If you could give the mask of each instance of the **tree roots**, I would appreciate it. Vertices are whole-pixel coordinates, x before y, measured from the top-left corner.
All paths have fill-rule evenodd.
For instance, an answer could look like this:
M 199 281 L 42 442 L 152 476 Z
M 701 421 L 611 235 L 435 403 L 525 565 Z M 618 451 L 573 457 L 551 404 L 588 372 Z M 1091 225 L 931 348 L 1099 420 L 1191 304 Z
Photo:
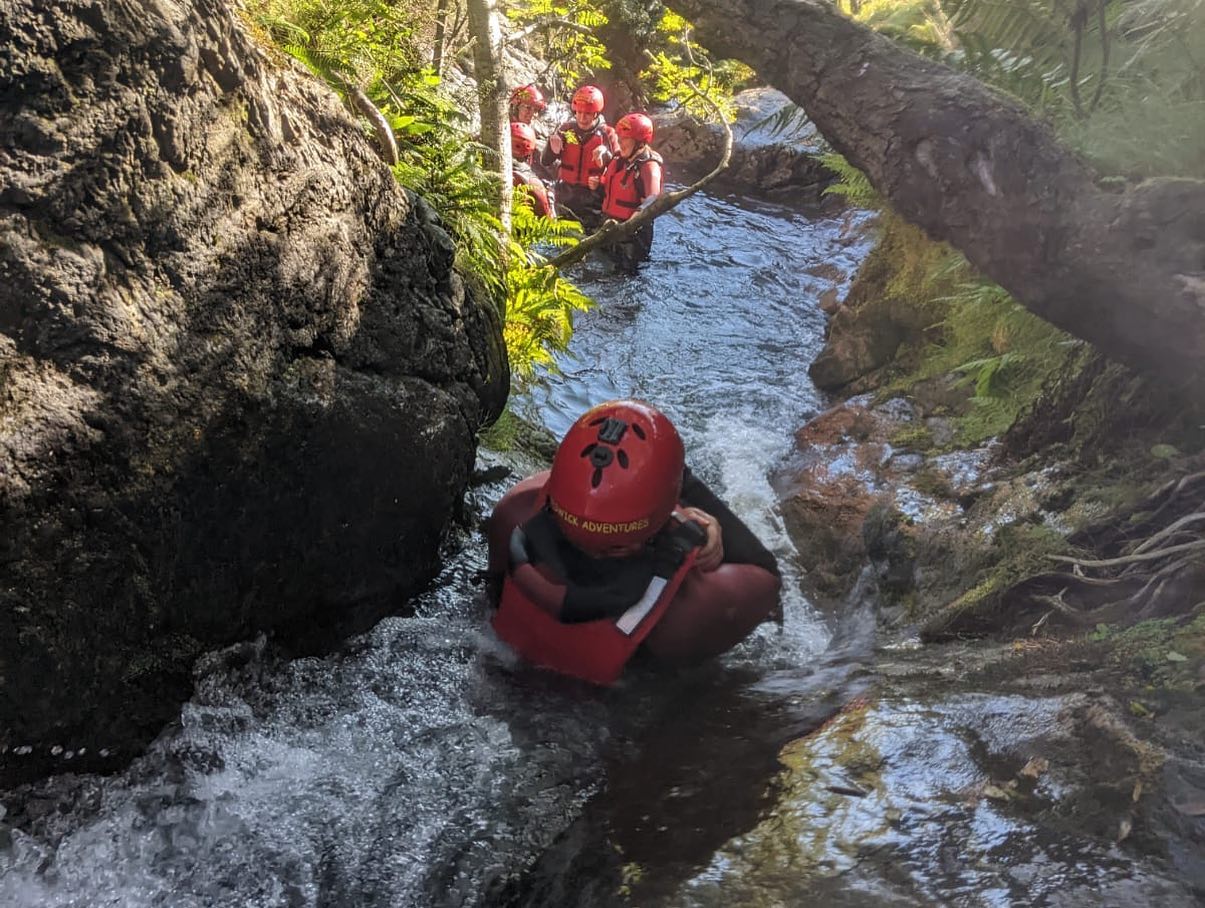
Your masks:
M 1174 479 L 1108 527 L 1081 533 L 1085 539 L 1094 541 L 1107 557 L 1046 556 L 1070 569 L 1066 571 L 1052 571 L 1027 578 L 1011 590 L 1010 595 L 1046 609 L 1031 629 L 1033 633 L 1055 621 L 1080 628 L 1102 623 L 1121 621 L 1131 622 L 1189 612 L 1198 604 L 1199 592 L 1205 584 L 1205 470 Z

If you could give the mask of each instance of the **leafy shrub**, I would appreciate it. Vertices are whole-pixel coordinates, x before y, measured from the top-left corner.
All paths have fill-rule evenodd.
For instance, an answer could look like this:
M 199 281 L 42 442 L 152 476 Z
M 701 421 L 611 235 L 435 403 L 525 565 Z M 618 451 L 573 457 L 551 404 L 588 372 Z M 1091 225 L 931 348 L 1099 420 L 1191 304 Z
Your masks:
M 565 348 L 572 333 L 572 314 L 590 306 L 589 299 L 545 264 L 537 248 L 575 243 L 581 229 L 573 222 L 550 222 L 517 205 L 510 239 L 503 237 L 497 209 L 498 176 L 483 165 L 490 151 L 467 136 L 468 117 L 441 90 L 441 79 L 427 66 L 418 38 L 420 3 L 391 0 L 248 0 L 246 15 L 255 31 L 270 41 L 276 49 L 294 57 L 344 97 L 352 86 L 361 89 L 382 113 L 398 139 L 399 161 L 393 171 L 401 184 L 421 196 L 440 215 L 456 244 L 458 268 L 505 314 L 504 331 L 512 368 L 521 381 L 538 366 L 552 365 L 554 352 Z

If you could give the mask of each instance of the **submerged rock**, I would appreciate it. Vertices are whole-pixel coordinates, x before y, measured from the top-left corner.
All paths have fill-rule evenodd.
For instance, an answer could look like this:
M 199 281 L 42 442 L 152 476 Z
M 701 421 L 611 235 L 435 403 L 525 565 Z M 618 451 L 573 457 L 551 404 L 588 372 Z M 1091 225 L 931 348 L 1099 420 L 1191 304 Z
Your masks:
M 125 756 L 174 714 L 198 651 L 267 630 L 303 648 L 320 648 L 399 603 L 432 573 L 439 545 L 471 473 L 476 430 L 500 411 L 508 389 L 505 353 L 493 307 L 470 294 L 453 268 L 454 245 L 428 206 L 400 188 L 330 91 L 291 68 L 277 66 L 246 37 L 229 3 L 77 0 L 46 5 L 0 0 L 0 526 L 0 767 L 23 774 L 58 746 L 82 768 Z

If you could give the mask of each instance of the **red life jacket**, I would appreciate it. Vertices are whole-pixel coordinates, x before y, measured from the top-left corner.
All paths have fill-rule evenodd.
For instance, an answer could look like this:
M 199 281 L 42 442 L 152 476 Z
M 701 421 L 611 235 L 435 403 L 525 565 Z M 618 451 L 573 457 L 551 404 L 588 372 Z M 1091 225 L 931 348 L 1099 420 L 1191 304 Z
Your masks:
M 503 583 L 499 609 L 492 622 L 496 633 L 529 662 L 599 685 L 614 684 L 635 651 L 662 618 L 694 564 L 698 548 L 690 548 L 670 577 L 653 576 L 642 597 L 616 619 L 608 618 L 577 623 L 564 623 L 555 614 L 566 597 L 566 587 L 546 568 L 538 567 L 530 561 L 523 526 L 517 526 L 512 533 L 508 571 Z M 684 535 L 684 546 L 697 542 L 697 537 Z
M 513 162 L 513 183 L 514 187 L 523 186 L 528 187 L 536 214 L 545 217 L 552 217 L 552 207 L 547 189 L 541 179 L 537 177 L 529 165 L 521 162 Z
M 650 161 L 655 162 L 659 168 L 664 161 L 656 151 L 646 148 L 642 152 L 631 159 L 616 157 L 609 161 L 603 176 L 604 197 L 601 211 L 607 216 L 621 222 L 631 218 L 644 200 L 647 194 L 642 175 L 643 164 Z
M 557 179 L 565 183 L 588 186 L 590 176 L 601 176 L 605 166 L 593 164 L 593 150 L 600 146 L 615 154 L 618 149 L 618 141 L 614 130 L 606 122 L 600 114 L 595 124 L 590 130 L 581 131 L 574 120 L 557 130 L 562 134 L 563 143 Z M 567 138 L 570 133 L 578 140 L 572 143 Z

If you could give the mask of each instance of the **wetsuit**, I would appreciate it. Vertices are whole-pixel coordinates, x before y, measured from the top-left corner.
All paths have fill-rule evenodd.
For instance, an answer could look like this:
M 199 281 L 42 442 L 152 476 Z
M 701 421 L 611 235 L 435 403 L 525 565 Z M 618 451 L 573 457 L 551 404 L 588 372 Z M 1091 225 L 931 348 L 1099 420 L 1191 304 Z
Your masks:
M 701 480 L 686 467 L 680 498 L 682 503 L 704 511 L 716 519 L 721 528 L 724 551 L 723 563 L 755 565 L 781 577 L 776 556 L 769 551 L 744 522 Z

